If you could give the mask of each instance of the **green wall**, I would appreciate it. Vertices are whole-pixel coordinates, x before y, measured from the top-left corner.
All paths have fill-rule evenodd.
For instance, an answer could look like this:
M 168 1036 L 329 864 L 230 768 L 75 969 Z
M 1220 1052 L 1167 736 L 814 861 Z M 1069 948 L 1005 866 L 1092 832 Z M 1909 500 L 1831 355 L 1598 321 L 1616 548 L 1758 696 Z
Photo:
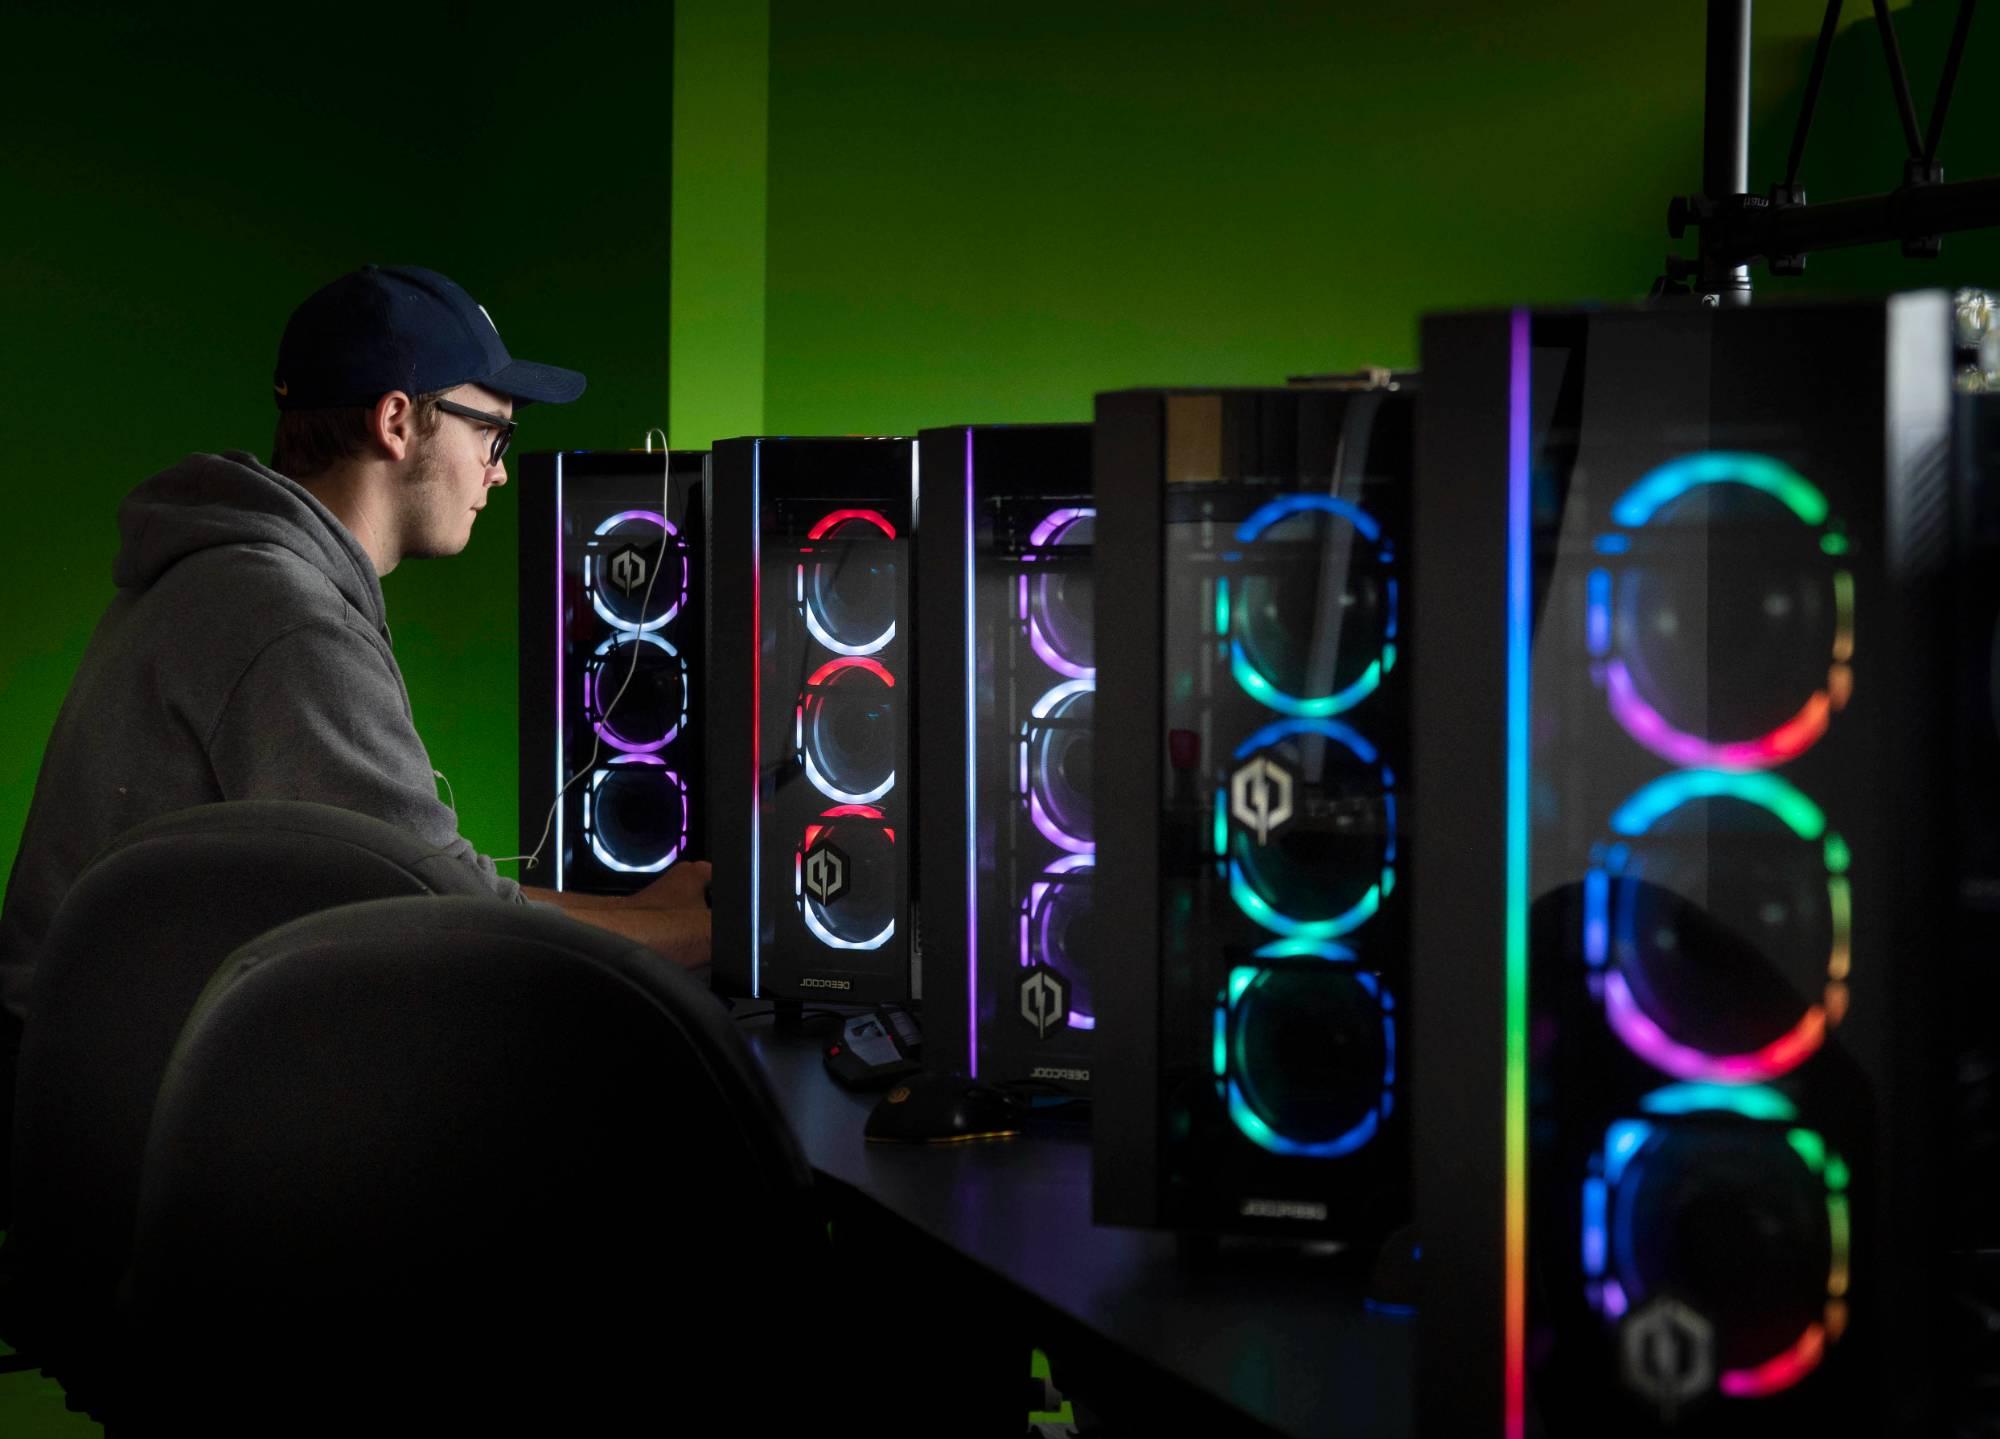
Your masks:
M 1415 363 L 1415 317 L 1429 308 L 1642 295 L 1662 265 L 1667 198 L 1699 182 L 1703 8 L 1564 1 L 1524 7 L 1437 0 L 1395 5 L 1026 0 L 988 8 L 904 0 L 856 8 L 772 0 L 766 421 L 775 431 L 904 431 L 930 424 L 1087 418 L 1094 390 L 1145 383 L 1272 382 L 1298 372 Z M 1794 1 L 1759 6 L 1758 71 L 1787 80 L 1805 63 L 1797 41 L 1816 32 L 1821 5 Z
M 890 432 L 955 421 L 1085 418 L 1095 389 L 1152 382 L 1266 381 L 1304 370 L 1414 362 L 1415 317 L 1429 307 L 1639 295 L 1661 266 L 1665 199 L 1698 180 L 1701 7 L 1428 0 L 1389 8 L 1273 0 L 810 4 L 797 0 L 571 7 L 445 4 L 373 22 L 364 12 L 192 4 L 179 10 L 15 0 L 0 35 L 0 373 L 8 511 L 0 547 L 0 872 L 10 863 L 47 730 L 109 585 L 115 502 L 134 482 L 190 450 L 269 445 L 269 363 L 285 313 L 317 283 L 369 258 L 441 267 L 488 305 L 516 353 L 586 370 L 593 385 L 579 405 L 528 410 L 521 448 L 630 446 L 668 417 L 669 214 L 676 243 L 672 435 L 683 446 L 741 430 Z M 386 587 L 421 730 L 455 789 L 466 833 L 488 852 L 512 853 L 515 833 L 515 514 L 512 488 L 498 495 L 464 556 L 402 567 Z M 1894 131 L 1877 43 L 1866 18 L 1844 30 L 1806 175 L 1816 197 L 1878 190 L 1895 178 Z M 1757 8 L 1760 149 L 1781 155 L 1820 1 L 1768 0 Z M 1876 250 L 1814 260 L 1811 288 L 1865 289 L 1994 273 L 1994 240 L 1957 237 L 1929 270 Z M 1977 27 L 1945 152 L 1953 176 L 2000 172 L 1983 76 L 2000 40 Z M 1952 5 L 1925 0 L 1899 13 L 1926 112 Z
M 445 271 L 488 306 L 514 354 L 585 370 L 591 388 L 574 406 L 529 408 L 516 443 L 522 449 L 635 444 L 666 416 L 672 21 L 664 4 L 462 4 L 383 11 L 196 4 L 173 8 L 14 0 L 0 45 L 0 393 L 5 411 L 0 629 L 0 875 L 11 863 L 45 738 L 89 630 L 110 595 L 114 507 L 129 487 L 190 451 L 244 448 L 267 455 L 272 426 L 270 366 L 288 310 L 320 283 L 365 261 L 422 263 Z M 451 560 L 407 563 L 386 581 L 390 618 L 422 735 L 454 787 L 465 833 L 489 853 L 515 853 L 515 493 L 511 485 L 486 509 L 467 552 Z
M 673 151 L 673 264 L 671 303 L 671 352 L 686 361 L 672 369 L 670 444 L 677 449 L 705 449 L 718 437 L 763 433 L 770 13 L 768 0 L 679 0 L 676 4 Z

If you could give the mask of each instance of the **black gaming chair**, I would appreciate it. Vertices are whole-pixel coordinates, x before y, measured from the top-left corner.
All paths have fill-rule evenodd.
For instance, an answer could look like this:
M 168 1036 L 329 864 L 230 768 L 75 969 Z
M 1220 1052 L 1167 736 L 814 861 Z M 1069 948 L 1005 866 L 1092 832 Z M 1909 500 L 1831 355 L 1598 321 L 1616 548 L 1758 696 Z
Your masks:
M 339 904 L 390 896 L 491 895 L 487 882 L 467 865 L 380 821 L 315 803 L 246 801 L 197 807 L 142 824 L 117 839 L 77 878 L 53 921 L 35 976 L 31 1015 L 24 1034 L 14 1118 L 15 1219 L 0 1258 L 0 1336 L 65 1383 L 72 1406 L 105 1416 L 117 1372 L 112 1319 L 117 1284 L 127 1265 L 145 1138 L 157 1087 L 183 1022 L 220 962 L 245 941 L 281 923 Z
M 802 1432 L 807 1416 L 855 1410 L 845 1363 L 859 1307 L 827 1281 L 810 1171 L 752 1055 L 713 996 L 649 949 L 546 910 L 458 899 L 361 903 L 286 925 L 242 947 L 218 973 L 188 1022 L 162 1085 L 151 1131 L 128 1297 L 143 1350 L 182 1357 L 148 1379 L 128 1433 L 444 1432 L 663 1433 Z M 879 1289 L 883 1276 L 853 1275 L 854 1287 Z

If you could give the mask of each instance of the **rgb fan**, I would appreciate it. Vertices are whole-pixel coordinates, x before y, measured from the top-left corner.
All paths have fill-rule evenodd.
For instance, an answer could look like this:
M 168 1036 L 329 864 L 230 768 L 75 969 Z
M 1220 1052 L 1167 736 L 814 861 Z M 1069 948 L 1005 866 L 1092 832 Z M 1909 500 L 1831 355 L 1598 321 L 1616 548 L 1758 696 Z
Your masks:
M 1728 1398 L 1756 1398 L 1792 1387 L 1814 1369 L 1845 1329 L 1850 1239 L 1847 1165 L 1815 1130 L 1799 1126 L 1792 1102 L 1766 1086 L 1687 1085 L 1654 1092 L 1640 1103 L 1645 1117 L 1614 1121 L 1592 1159 L 1582 1190 L 1582 1270 L 1592 1305 L 1623 1332 L 1626 1381 L 1669 1405 L 1713 1390 Z M 1683 1347 L 1670 1341 L 1678 1330 L 1700 1339 Z
M 634 754 L 621 757 L 592 774 L 582 821 L 589 848 L 601 863 L 618 872 L 649 873 L 666 869 L 683 851 L 688 837 L 687 788 L 683 780 L 654 755 Z
M 796 708 L 795 739 L 808 780 L 828 799 L 849 804 L 869 804 L 883 797 L 896 783 L 893 703 L 894 675 L 872 659 L 844 658 L 828 662 L 812 674 Z
M 794 862 L 794 889 L 808 928 L 823 943 L 842 950 L 873 950 L 887 943 L 895 932 L 895 834 L 878 808 L 858 804 L 832 807 L 807 826 Z
M 1244 966 L 1232 971 L 1215 1010 L 1213 1070 L 1218 1090 L 1238 1130 L 1272 1153 L 1329 1158 L 1348 1154 L 1372 1140 L 1393 1108 L 1396 1065 L 1394 1002 L 1375 974 L 1350 964 L 1268 969 Z
M 811 527 L 807 539 L 824 544 L 831 554 L 797 566 L 798 598 L 809 633 L 823 646 L 841 655 L 860 656 L 878 654 L 896 635 L 897 579 L 893 549 L 868 543 L 876 539 L 895 540 L 894 528 L 885 517 L 872 510 L 849 509 L 832 512 Z
M 1061 974 L 1070 984 L 1068 1025 L 1085 1031 L 1095 1027 L 1088 964 L 1092 902 L 1093 856 L 1073 853 L 1050 864 L 1042 876 L 1031 883 L 1021 914 L 1020 962 L 1024 969 L 1040 964 Z
M 1032 652 L 1052 670 L 1074 680 L 1094 680 L 1093 637 L 1094 613 L 1092 577 L 1087 569 L 1070 566 L 1046 567 L 1031 580 L 1024 572 L 1019 581 L 1021 619 L 1026 623 Z M 1070 507 L 1050 514 L 1033 529 L 1028 543 L 1039 552 L 1054 546 L 1089 547 L 1094 536 L 1095 511 Z
M 1583 953 L 1612 1028 L 1633 1052 L 1670 1076 L 1688 1080 L 1761 1081 L 1784 1075 L 1812 1055 L 1846 1010 L 1851 938 L 1847 845 L 1808 799 L 1776 775 L 1689 770 L 1662 776 L 1625 803 L 1611 819 L 1618 841 L 1598 847 L 1585 880 Z
M 688 716 L 689 678 L 687 662 L 672 644 L 651 631 L 628 630 L 604 640 L 596 649 L 584 670 L 583 701 L 589 720 L 606 744 L 629 753 L 654 753 L 666 747 L 680 734 Z
M 1850 545 L 1820 492 L 1788 466 L 1762 455 L 1705 452 L 1659 466 L 1626 492 L 1611 509 L 1617 528 L 1599 537 L 1596 548 L 1605 561 L 1588 576 L 1587 642 L 1614 717 L 1640 743 L 1670 763 L 1728 769 L 1764 768 L 1794 759 L 1818 740 L 1850 694 L 1854 628 L 1852 574 L 1843 563 Z
M 689 565 L 685 542 L 673 525 L 655 510 L 626 510 L 607 518 L 594 529 L 596 543 L 582 561 L 583 584 L 595 611 L 605 622 L 621 630 L 655 630 L 671 621 L 687 601 Z M 666 572 L 655 574 L 663 563 Z
M 1216 795 L 1216 850 L 1226 863 L 1230 892 L 1246 916 L 1275 934 L 1304 939 L 1332 939 L 1366 924 L 1394 886 L 1396 853 L 1394 777 L 1371 743 L 1349 727 L 1330 720 L 1296 719 L 1273 722 L 1249 736 L 1235 751 L 1231 784 Z
M 1378 521 L 1350 502 L 1333 496 L 1296 494 L 1266 503 L 1237 527 L 1236 540 L 1247 547 L 1236 576 L 1217 580 L 1217 632 L 1228 644 L 1232 671 L 1242 688 L 1258 701 L 1290 716 L 1327 717 L 1348 710 L 1375 691 L 1396 660 L 1398 583 L 1392 575 L 1393 549 L 1383 541 Z
M 1073 853 L 1091 853 L 1094 849 L 1091 803 L 1091 758 L 1093 739 L 1094 686 L 1091 680 L 1077 679 L 1055 686 L 1034 703 L 1021 745 L 1023 774 L 1030 816 L 1036 828 L 1052 843 Z

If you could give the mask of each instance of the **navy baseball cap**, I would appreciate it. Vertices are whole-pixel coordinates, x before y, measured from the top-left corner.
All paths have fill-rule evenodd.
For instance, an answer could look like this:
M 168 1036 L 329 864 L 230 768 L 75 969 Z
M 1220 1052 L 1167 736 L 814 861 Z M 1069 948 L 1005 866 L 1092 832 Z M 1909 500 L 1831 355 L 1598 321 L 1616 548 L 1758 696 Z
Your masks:
M 423 395 L 474 381 L 521 404 L 532 402 L 567 403 L 584 393 L 586 377 L 572 370 L 512 359 L 489 314 L 452 280 L 426 268 L 367 265 L 334 281 L 311 295 L 291 314 L 280 342 L 272 387 L 280 411 L 372 404 L 390 390 Z

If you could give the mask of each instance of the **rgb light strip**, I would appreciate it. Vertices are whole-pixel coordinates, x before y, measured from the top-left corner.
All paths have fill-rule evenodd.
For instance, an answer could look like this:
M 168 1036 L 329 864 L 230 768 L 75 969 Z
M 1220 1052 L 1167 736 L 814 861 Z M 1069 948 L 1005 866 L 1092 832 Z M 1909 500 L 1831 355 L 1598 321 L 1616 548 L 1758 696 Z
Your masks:
M 555 622 L 552 630 L 555 667 L 555 767 L 553 793 L 557 798 L 553 806 L 555 814 L 554 851 L 555 863 L 554 888 L 561 892 L 566 886 L 566 846 L 564 805 L 561 801 L 570 778 L 566 772 L 565 646 L 562 638 L 566 633 L 567 607 L 565 603 L 566 563 L 564 532 L 561 517 L 564 513 L 564 454 L 559 450 L 555 456 L 555 511 L 557 522 L 554 527 Z
M 975 622 L 975 560 L 977 529 L 974 465 L 974 431 L 968 427 L 964 436 L 965 522 L 964 543 L 965 726 L 966 782 L 966 972 L 968 1073 L 975 1077 L 979 1074 L 978 1017 L 978 908 L 977 707 L 977 628 Z M 1027 940 L 1024 916 L 1023 943 Z
M 1793 1126 L 1797 1109 L 1782 1093 L 1762 1085 L 1686 1084 L 1655 1091 L 1640 1102 L 1643 1113 L 1667 1119 L 1706 1113 L 1727 1113 L 1749 1120 L 1784 1126 L 1784 1142 L 1826 1190 L 1829 1247 L 1826 1298 L 1822 1319 L 1809 1322 L 1791 1344 L 1757 1365 L 1720 1371 L 1716 1382 L 1719 1393 L 1732 1398 L 1762 1397 L 1796 1385 L 1822 1361 L 1827 1343 L 1839 1339 L 1846 1322 L 1846 1297 L 1850 1280 L 1851 1222 L 1848 1194 L 1850 1175 L 1846 1164 L 1815 1130 Z M 1618 1321 L 1632 1305 L 1625 1283 L 1638 1271 L 1626 1248 L 1632 1243 L 1629 1223 L 1617 1223 L 1613 1214 L 1622 1181 L 1659 1130 L 1655 1119 L 1628 1119 L 1612 1122 L 1582 1188 L 1582 1262 L 1592 1303 L 1607 1320 Z
M 1641 1006 L 1623 973 L 1615 965 L 1603 969 L 1603 998 L 1607 1020 L 1629 1049 L 1661 1071 L 1680 1079 L 1740 1083 L 1771 1080 L 1796 1068 L 1823 1044 L 1827 1029 L 1844 1014 L 1852 948 L 1847 846 L 1837 833 L 1829 833 L 1821 810 L 1787 781 L 1770 774 L 1687 769 L 1659 777 L 1628 799 L 1612 816 L 1612 830 L 1630 840 L 1645 836 L 1655 823 L 1684 804 L 1703 798 L 1728 798 L 1753 805 L 1779 818 L 1801 841 L 1824 842 L 1832 933 L 1827 979 L 1821 1002 L 1811 1005 L 1788 1033 L 1753 1052 L 1724 1055 L 1709 1054 L 1672 1038 Z M 1595 969 L 1606 965 L 1610 929 L 1609 902 L 1612 875 L 1629 861 L 1626 845 L 1606 848 L 1585 879 L 1585 957 Z
M 607 623 L 621 630 L 653 631 L 663 626 L 678 614 L 687 597 L 689 581 L 689 560 L 683 549 L 680 555 L 681 574 L 678 592 L 672 602 L 658 618 L 637 624 L 614 615 L 606 606 L 593 564 L 594 556 L 586 551 L 582 561 L 583 580 L 594 610 Z M 644 509 L 620 511 L 599 524 L 593 533 L 599 538 L 608 536 L 618 525 L 627 521 L 642 521 L 658 525 L 664 534 L 661 550 L 661 561 L 666 562 L 669 550 L 666 540 L 679 541 L 678 529 L 660 513 Z
M 1381 1012 L 1385 1059 L 1380 1102 L 1345 1132 L 1326 1141 L 1296 1141 L 1277 1132 L 1252 1106 L 1234 1075 L 1249 1070 L 1251 1062 L 1242 1051 L 1242 1002 L 1246 993 L 1269 977 L 1273 971 L 1243 965 L 1230 971 L 1223 1000 L 1215 1009 L 1211 1067 L 1233 1123 L 1247 1138 L 1273 1154 L 1330 1159 L 1354 1152 L 1372 1140 L 1393 1107 L 1396 1055 L 1394 1001 L 1373 972 L 1358 968 L 1348 971 L 1355 982 L 1376 1000 Z
M 749 504 L 751 605 L 751 702 L 749 714 L 750 782 L 750 902 L 754 919 L 748 926 L 752 997 L 761 997 L 761 933 L 764 896 L 761 883 L 763 779 L 761 744 L 762 718 L 762 563 L 761 440 L 753 440 Z
M 1253 665 L 1240 640 L 1229 635 L 1232 612 L 1228 577 L 1216 581 L 1217 635 L 1229 640 L 1231 672 L 1245 691 L 1269 707 L 1296 717 L 1325 718 L 1348 710 L 1375 691 L 1396 660 L 1398 590 L 1395 580 L 1387 581 L 1387 613 L 1383 651 L 1352 683 L 1332 695 L 1300 697 L 1282 691 Z M 1339 497 L 1316 494 L 1292 494 L 1267 502 L 1239 525 L 1236 538 L 1243 543 L 1254 543 L 1275 524 L 1292 515 L 1310 510 L 1339 516 L 1371 543 L 1381 544 L 1380 524 L 1357 505 Z M 1385 565 L 1393 558 L 1388 546 L 1381 545 L 1380 556 Z
M 1506 583 L 1506 793 L 1504 954 L 1505 958 L 1505 1125 L 1503 1422 L 1505 1439 L 1525 1439 L 1527 1243 L 1527 1092 L 1528 870 L 1530 819 L 1528 803 L 1530 657 L 1531 477 L 1530 397 L 1531 391 L 1531 316 L 1519 308 L 1509 315 L 1507 550 Z
M 1609 654 L 1615 629 L 1610 618 L 1614 589 L 1609 572 L 1598 568 L 1589 575 L 1586 625 L 1589 653 L 1605 660 L 1603 680 L 1611 713 L 1633 738 L 1667 761 L 1684 766 L 1724 769 L 1761 769 L 1786 762 L 1805 752 L 1826 733 L 1832 712 L 1844 706 L 1851 692 L 1854 625 L 1853 573 L 1844 569 L 1833 572 L 1836 624 L 1826 688 L 1814 692 L 1790 718 L 1762 736 L 1738 741 L 1713 741 L 1675 727 L 1641 696 L 1625 659 Z M 1764 455 L 1716 451 L 1684 456 L 1663 464 L 1640 479 L 1611 507 L 1614 522 L 1635 529 L 1648 523 L 1663 506 L 1703 485 L 1740 484 L 1775 497 L 1806 525 L 1822 526 L 1830 510 L 1823 493 L 1786 464 Z M 1831 556 L 1848 553 L 1847 537 L 1835 528 L 1820 536 L 1820 549 Z M 1629 553 L 1629 535 L 1602 535 L 1595 546 L 1601 554 Z

